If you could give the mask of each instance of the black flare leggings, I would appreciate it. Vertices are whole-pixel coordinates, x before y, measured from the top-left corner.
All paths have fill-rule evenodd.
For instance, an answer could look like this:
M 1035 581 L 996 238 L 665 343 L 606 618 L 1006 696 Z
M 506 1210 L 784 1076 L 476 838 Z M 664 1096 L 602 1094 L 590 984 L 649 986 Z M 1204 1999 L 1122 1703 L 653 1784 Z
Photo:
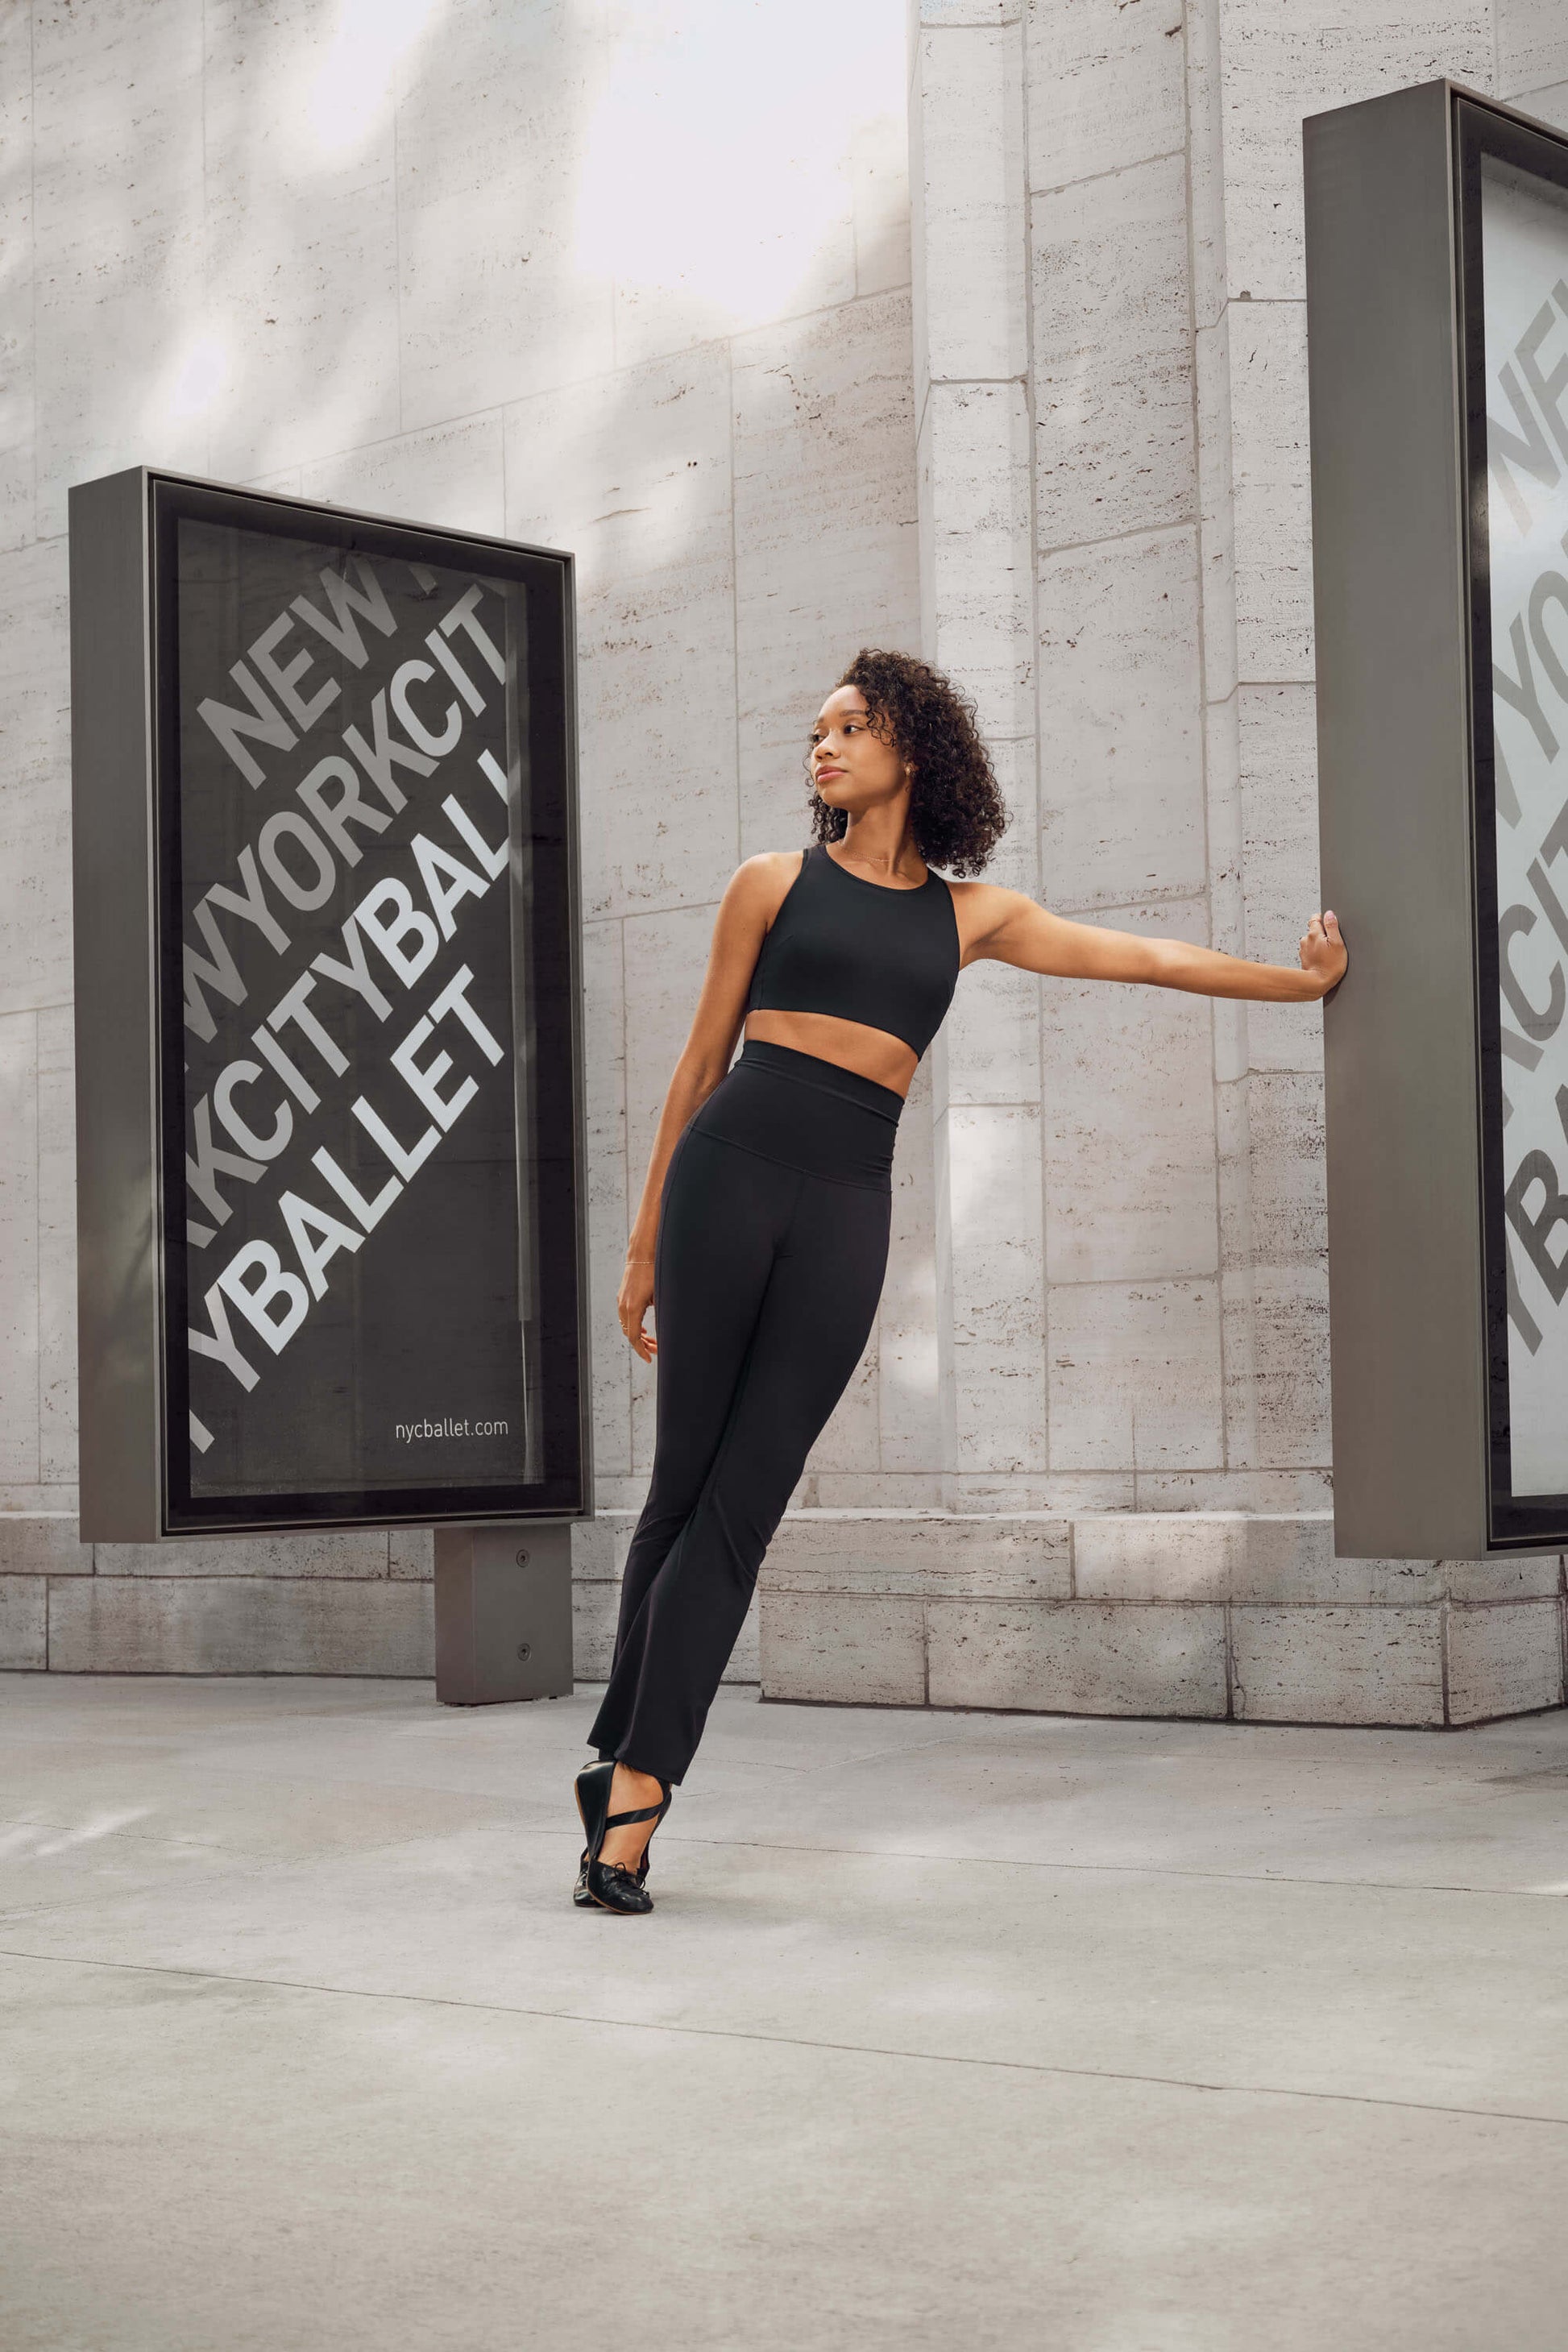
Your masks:
M 850 1380 L 870 1334 L 884 1277 L 890 1217 L 890 1165 L 901 1097 L 814 1055 L 749 1040 L 734 1066 L 682 1130 L 665 1174 L 656 1245 L 657 1429 L 651 1485 L 626 1558 L 612 1675 L 589 1738 L 602 1757 L 679 1783 L 699 1743 L 710 1706 L 747 1614 L 760 1565 L 814 1443 Z

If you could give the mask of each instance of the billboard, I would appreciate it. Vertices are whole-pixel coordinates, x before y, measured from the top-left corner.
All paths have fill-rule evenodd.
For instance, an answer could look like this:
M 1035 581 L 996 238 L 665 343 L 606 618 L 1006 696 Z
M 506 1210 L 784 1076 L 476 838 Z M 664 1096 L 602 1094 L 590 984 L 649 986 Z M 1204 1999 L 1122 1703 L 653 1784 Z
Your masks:
M 73 492 L 73 652 L 82 1251 L 83 1521 L 100 1534 L 563 1515 L 585 1507 L 586 1431 L 569 558 L 154 473 L 116 477 Z M 146 1217 L 134 1235 L 111 1189 L 146 1100 Z M 145 746 L 140 872 L 127 870 L 124 760 L 110 732 Z M 142 709 L 106 677 L 98 646 L 128 631 L 146 646 Z M 145 905 L 145 940 L 123 938 L 126 892 Z M 101 562 L 103 534 L 140 545 Z M 108 1061 L 144 1067 L 144 1093 Z
M 1478 884 L 1493 1518 L 1498 1528 L 1522 1534 L 1547 1522 L 1568 1526 L 1568 766 L 1559 759 L 1568 725 L 1568 177 L 1562 149 L 1467 108 L 1460 124 L 1460 205 L 1464 245 L 1473 597 L 1477 635 Z
M 1568 1545 L 1568 137 L 1484 96 L 1440 79 L 1308 118 L 1303 124 L 1321 892 L 1342 919 L 1351 968 L 1323 1011 L 1335 1543 L 1343 1557 L 1461 1559 Z

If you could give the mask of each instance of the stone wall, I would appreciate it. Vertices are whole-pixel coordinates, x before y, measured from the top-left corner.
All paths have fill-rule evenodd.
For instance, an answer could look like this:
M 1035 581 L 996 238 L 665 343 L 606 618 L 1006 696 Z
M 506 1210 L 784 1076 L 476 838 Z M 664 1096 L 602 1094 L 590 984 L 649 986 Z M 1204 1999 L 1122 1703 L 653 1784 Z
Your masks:
M 913 0 L 911 57 L 915 320 L 924 643 L 975 688 L 1016 796 L 1009 877 L 1066 914 L 1289 962 L 1318 895 L 1300 129 L 1303 115 L 1443 73 L 1568 123 L 1568 17 L 1538 0 L 1439 0 L 1421 8 L 1298 6 L 1277 0 Z M 1238 1710 L 1366 1719 L 1453 1720 L 1484 1683 L 1491 1712 L 1562 1699 L 1563 1565 L 1336 1562 L 1331 1556 L 1320 1016 L 1311 1008 L 1245 1006 L 969 973 L 933 1061 L 947 1507 L 1070 1519 L 1077 1598 L 1126 1610 L 1125 1635 L 1157 1604 L 1209 1609 L 1207 1687 Z M 1012 1688 L 1047 1687 L 1065 1619 L 1010 1649 Z M 1168 1706 L 1181 1707 L 1184 1667 L 1171 1666 Z
M 731 1670 L 773 1699 L 1305 1723 L 1452 1726 L 1561 1704 L 1563 1688 L 1561 1564 L 1555 1558 L 1505 1563 L 1334 1560 L 1329 1515 L 1231 1513 L 904 1513 L 814 1510 L 787 1515 L 765 1564 L 759 1598 Z M 609 1514 L 577 1531 L 576 1664 L 585 1677 L 606 1671 L 630 1514 Z
M 575 548 L 580 563 L 596 1523 L 576 1529 L 580 1672 L 604 1670 L 622 1553 L 652 1454 L 653 1381 L 620 1339 L 613 1308 L 629 1211 L 700 980 L 717 898 L 738 856 L 803 837 L 802 736 L 823 689 L 859 642 L 922 645 L 974 693 L 1015 818 L 995 871 L 1068 914 L 1288 960 L 1317 898 L 1299 125 L 1303 113 L 1444 72 L 1568 124 L 1568 24 L 1555 0 L 1432 0 L 1418 9 L 1275 0 L 802 0 L 787 10 L 548 0 L 411 0 L 383 12 L 310 0 L 102 0 L 0 18 L 6 604 L 0 674 L 0 1661 L 60 1669 L 422 1673 L 429 1666 L 428 1538 L 369 1536 L 86 1549 L 76 1542 L 64 496 L 67 482 L 140 459 Z M 795 1497 L 731 1671 L 779 1696 L 1336 1721 L 1461 1722 L 1563 1699 L 1563 1564 L 1335 1561 L 1331 1541 L 1319 1016 L 1061 983 L 982 967 L 968 973 L 900 1126 L 890 1272 L 874 1339 Z M 824 58 L 854 102 L 823 103 Z
M 76 1543 L 73 1129 L 65 495 L 68 483 L 139 461 L 574 549 L 578 558 L 595 1453 L 603 1503 L 640 1501 L 652 1443 L 652 1380 L 621 1339 L 614 1307 L 627 1224 L 668 1076 L 692 1013 L 718 896 L 740 856 L 804 838 L 805 736 L 823 694 L 860 642 L 919 645 L 903 0 L 801 0 L 788 10 L 736 10 L 725 0 L 615 10 L 599 0 L 100 0 L 74 11 L 38 4 L 0 10 L 0 329 L 6 360 L 0 504 L 5 583 L 0 684 L 0 1662 L 79 1669 L 427 1672 L 429 1543 L 384 1536 L 89 1549 Z M 837 1499 L 933 1498 L 936 1433 L 929 1086 L 923 1079 L 900 1167 L 898 1234 L 877 1339 L 817 1457 Z M 853 104 L 823 104 L 822 58 L 853 83 Z

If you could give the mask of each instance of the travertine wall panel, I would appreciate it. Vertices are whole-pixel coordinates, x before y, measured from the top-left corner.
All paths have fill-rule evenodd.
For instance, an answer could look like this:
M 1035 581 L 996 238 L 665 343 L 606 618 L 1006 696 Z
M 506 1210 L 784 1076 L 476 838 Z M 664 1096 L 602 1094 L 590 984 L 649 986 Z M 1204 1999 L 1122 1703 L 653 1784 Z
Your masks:
M 957 1472 L 1023 1473 L 1046 1468 L 1045 1381 L 1038 1339 L 1042 1313 L 1042 1213 L 1038 1184 L 1038 1109 L 1031 1104 L 950 1104 L 942 1115 L 938 1148 L 938 1312 L 945 1320 L 944 1404 L 950 1467 Z
M 203 7 L 200 0 L 172 0 L 151 11 L 135 0 L 103 0 L 86 28 L 79 10 L 32 8 L 34 244 L 31 296 L 34 310 L 36 530 L 50 540 L 65 530 L 67 483 L 141 461 L 205 470 L 210 430 L 202 384 L 212 362 L 204 333 L 203 108 Z
M 870 105 L 868 92 L 866 109 L 849 126 L 850 166 L 853 187 L 856 293 L 860 296 L 910 287 L 911 269 L 910 222 L 910 146 L 903 110 L 895 105 L 879 111 Z
M 922 509 L 921 535 L 922 601 L 926 612 L 940 614 L 944 661 L 963 681 L 988 740 L 1010 740 L 1032 733 L 1034 659 L 1029 521 L 1030 431 L 1027 404 L 1021 383 L 933 383 L 925 400 L 919 449 Z M 940 519 L 932 492 L 941 481 Z
M 121 1576 L 354 1579 L 384 1579 L 388 1570 L 388 1537 L 384 1531 L 348 1531 L 220 1539 L 195 1537 L 176 1544 L 98 1544 L 92 1547 L 94 1572 L 98 1577 Z
M 50 1579 L 48 1600 L 48 1665 L 58 1672 L 214 1674 L 269 1673 L 428 1676 L 434 1664 L 432 1585 L 405 1581 L 354 1582 L 292 1578 L 174 1578 Z
M 0 1512 L 0 1577 L 16 1574 L 91 1574 L 93 1570 L 93 1547 L 80 1543 L 74 1513 L 33 1509 Z
M 390 1530 L 388 1539 L 388 1573 L 393 1579 L 430 1581 L 434 1574 L 434 1535 L 433 1530 L 402 1528 Z
M 922 1705 L 926 1702 L 924 1603 L 918 1600 L 852 1594 L 837 1598 L 763 1591 L 759 1603 L 761 1677 L 769 1696 L 782 1699 L 806 1698 L 845 1705 Z
M 1029 1605 L 938 1601 L 928 1603 L 930 1699 L 932 1706 L 1006 1707 L 1094 1714 L 1216 1717 L 1226 1714 L 1225 1612 L 1215 1608 L 1105 1607 L 1087 1602 Z
M 1192 511 L 1194 457 L 1186 263 L 1187 245 L 1184 160 L 1173 156 L 1131 166 L 1113 176 L 1039 194 L 1033 209 L 1034 383 L 1037 419 L 1037 539 L 1042 551 L 1188 520 Z
M 621 1331 L 616 1307 L 630 1219 L 626 1127 L 624 925 L 602 920 L 584 925 L 584 1119 L 587 1172 L 595 1471 L 602 1477 L 626 1477 L 631 1471 L 631 1374 L 634 1359 Z
M 1041 559 L 1038 584 L 1042 798 L 1041 859 L 1048 903 L 1063 911 L 1131 905 L 1155 896 L 1197 898 L 1206 882 L 1196 534 L 1190 524 L 1163 531 L 1074 549 Z
M 1310 1268 L 1321 1266 L 1325 1259 L 1325 1152 L 1321 1076 L 1316 1072 L 1271 1071 L 1257 1073 L 1249 1091 L 1249 1140 L 1251 1155 L 1251 1243 L 1263 1260 Z
M 915 246 L 915 299 L 928 325 L 916 351 L 916 398 L 922 407 L 931 383 L 1005 382 L 1022 378 L 1028 359 L 1026 286 L 1017 267 L 1017 250 L 1026 232 L 1026 196 L 1023 164 L 1024 77 L 1016 29 L 999 22 L 988 26 L 934 26 L 915 32 L 910 154 L 921 208 L 921 235 Z
M 909 297 L 902 289 L 846 305 L 837 310 L 736 338 L 733 347 L 734 495 L 734 653 L 740 772 L 740 855 L 801 845 L 806 837 L 805 742 L 818 707 L 856 650 L 863 645 L 917 650 L 920 637 Z
M 1216 1273 L 1218 1261 L 1208 1007 L 1204 1000 L 1180 993 L 1092 982 L 1063 982 L 1047 989 L 1042 1047 L 1046 1084 L 1044 1182 L 1047 1209 L 1047 1268 L 1051 1284 Z M 1207 920 L 1202 901 L 1122 909 L 1102 919 L 1111 928 L 1201 940 Z
M 68 753 L 68 656 L 66 548 L 62 539 L 36 541 L 7 555 L 0 599 L 0 703 L 4 709 L 4 761 L 0 776 L 0 1014 L 69 1001 L 71 982 Z
M 1247 1358 L 1248 1429 L 1258 1459 L 1278 1465 L 1328 1465 L 1331 1447 L 1327 1268 L 1321 1080 L 1317 1072 L 1258 1071 L 1247 1085 L 1247 1223 L 1238 1236 L 1231 1269 L 1247 1282 L 1251 1321 Z
M 1234 543 L 1237 673 L 1249 680 L 1310 680 L 1313 677 L 1310 457 L 1304 303 L 1236 302 L 1227 314 L 1228 364 L 1232 373 Z
M 962 973 L 945 1026 L 946 1100 L 950 1108 L 1034 1104 L 1040 1094 L 1041 995 L 1036 976 L 994 961 L 973 963 Z
M 595 84 L 607 63 L 605 13 L 595 1 L 532 0 L 521 7 L 468 1 L 435 13 L 428 33 L 400 61 L 395 118 L 401 421 L 406 427 L 471 414 L 559 384 L 600 377 L 628 355 L 614 343 L 612 282 L 578 252 L 577 216 Z
M 1236 1608 L 1231 1613 L 1234 1662 L 1234 1712 L 1245 1721 L 1339 1722 L 1400 1725 L 1439 1724 L 1444 1721 L 1443 1633 L 1440 1609 L 1389 1606 L 1349 1608 Z
M 1411 1604 L 1442 1600 L 1452 1583 L 1451 1564 L 1419 1560 L 1340 1560 L 1333 1555 L 1331 1514 L 1192 1511 L 1162 1518 L 1153 1513 L 1079 1521 L 1074 1528 L 1074 1582 L 1079 1596 L 1111 1601 L 1212 1601 L 1255 1604 Z
M 1273 961 L 1295 964 L 1308 917 L 1319 905 L 1316 803 L 1316 710 L 1310 685 L 1242 684 L 1237 690 L 1241 807 L 1243 815 L 1245 929 L 1248 953 Z M 1321 1068 L 1321 1018 L 1310 1007 L 1253 1003 L 1245 1013 L 1250 1066 L 1254 1070 L 1281 1068 L 1312 1071 Z
M 507 518 L 510 536 L 572 548 L 578 557 L 578 633 L 584 787 L 584 907 L 589 919 L 717 899 L 736 860 L 734 586 L 730 451 L 730 362 L 723 345 L 712 345 L 511 404 L 506 411 Z
M 364 447 L 343 450 L 298 467 L 294 480 L 275 485 L 305 498 L 431 522 L 447 528 L 504 537 L 507 531 L 505 454 L 502 413 L 495 411 L 394 436 Z
M 0 1481 L 32 1484 L 39 1479 L 38 1351 L 37 1018 L 29 1013 L 0 1016 Z
M 37 1285 L 38 1478 L 43 1486 L 72 1485 L 77 1476 L 77 1282 L 74 1045 L 72 1012 L 66 1006 L 43 1008 L 37 1016 Z
M 1494 81 L 1494 25 L 1491 0 L 1425 0 L 1415 8 L 1400 0 L 1361 0 L 1352 8 L 1340 0 L 1289 0 L 1289 5 L 1258 5 L 1258 0 L 1216 0 L 1221 79 L 1219 100 L 1227 296 L 1275 300 L 1304 299 L 1300 126 L 1302 116 L 1442 75 L 1486 90 Z
M 1174 154 L 1185 146 L 1185 119 L 1181 8 L 1146 0 L 1033 0 L 1026 16 L 1030 85 L 1029 175 L 1032 188 L 1046 189 L 1123 170 L 1130 161 Z
M 1049 1379 L 1050 1458 L 1053 1470 L 1149 1471 L 1218 1467 L 1223 1460 L 1218 1283 L 1215 1278 L 1053 1286 L 1050 1299 Z
M 910 0 L 910 26 L 942 26 L 988 29 L 1018 24 L 1026 0 Z
M 0 1670 L 42 1670 L 47 1665 L 47 1581 L 40 1577 L 9 1575 L 0 1580 Z
M 1563 1696 L 1563 1622 L 1560 1603 L 1545 1600 L 1452 1607 L 1447 1615 L 1448 1690 L 1449 1720 L 1457 1724 L 1482 1721 L 1500 1716 L 1562 1705 Z
M 931 1078 L 929 1056 L 917 1071 L 900 1124 L 895 1150 L 889 1265 L 878 1314 L 879 1467 L 878 1499 L 889 1499 L 896 1492 L 912 1502 L 936 1501 L 940 1489 L 942 1429 L 938 1383 L 936 1274 L 932 1236 L 935 1216 L 931 1129 Z M 872 1498 L 858 1479 L 817 1479 L 818 1500 L 845 1507 Z
M 29 16 L 16 8 L 0 11 L 0 549 L 25 544 L 33 535 L 34 482 L 34 325 L 31 295 L 33 241 L 33 143 L 32 27 Z
M 1498 0 L 1496 14 L 1497 79 L 1500 93 L 1517 100 L 1516 93 L 1536 93 L 1542 85 L 1562 83 L 1564 72 L 1565 29 L 1558 0 Z M 1541 110 L 1533 104 L 1527 110 Z
M 1473 1561 L 1447 1561 L 1440 1563 L 1444 1588 L 1451 1601 L 1468 1602 L 1551 1598 L 1568 1591 L 1561 1556 L 1543 1554 Z
M 898 17 L 892 5 L 837 7 L 832 0 L 799 0 L 790 11 L 738 11 L 725 0 L 696 0 L 687 7 L 633 10 L 621 16 L 603 103 L 595 107 L 588 155 L 616 142 L 641 217 L 628 229 L 591 211 L 590 250 L 612 226 L 624 266 L 616 270 L 616 330 L 619 352 L 673 348 L 672 335 L 702 341 L 775 318 L 823 310 L 885 285 L 902 239 L 889 214 L 905 169 L 889 132 L 902 89 Z M 854 105 L 823 105 L 823 60 L 829 58 L 838 88 L 856 93 Z
M 342 33 L 312 0 L 284 0 L 261 13 L 243 0 L 211 0 L 202 14 L 205 57 L 201 84 L 203 287 L 194 366 L 208 371 L 223 394 L 210 408 L 206 468 L 224 478 L 242 478 L 398 433 L 401 424 L 397 279 L 396 137 L 390 110 L 359 105 L 343 87 Z
M 673 912 L 639 917 L 624 924 L 626 1154 L 628 1201 L 633 1206 L 640 1194 L 671 1069 L 686 1040 L 710 957 L 714 907 L 696 904 Z
M 626 1197 L 628 1221 L 640 1199 L 669 1075 L 685 1041 L 708 961 L 714 908 L 710 906 L 691 906 L 669 914 L 643 916 L 626 922 L 622 927 L 626 992 L 622 1006 L 626 1062 Z M 632 1402 L 632 1467 L 643 1483 L 651 1465 L 656 1433 L 656 1378 L 654 1366 L 632 1355 L 616 1321 L 615 1345 L 626 1355 Z M 617 1290 L 627 1238 L 625 1225 L 605 1243 L 606 1279 L 613 1273 Z M 608 1313 L 616 1314 L 613 1293 Z
M 1040 1516 L 998 1518 L 887 1511 L 849 1513 L 821 1510 L 786 1517 L 770 1551 L 762 1580 L 771 1592 L 842 1592 L 939 1598 L 1068 1599 L 1072 1593 L 1072 1528 L 1068 1521 Z

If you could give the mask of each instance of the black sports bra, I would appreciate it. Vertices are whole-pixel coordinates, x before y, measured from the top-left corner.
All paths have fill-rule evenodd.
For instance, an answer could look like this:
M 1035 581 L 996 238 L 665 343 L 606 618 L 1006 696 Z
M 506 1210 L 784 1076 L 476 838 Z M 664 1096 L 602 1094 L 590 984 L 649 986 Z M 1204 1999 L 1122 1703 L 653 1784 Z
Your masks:
M 925 884 L 910 890 L 868 882 L 839 865 L 821 842 L 813 842 L 762 943 L 745 1009 L 792 1011 L 838 1016 L 892 1034 L 922 1056 L 951 1003 L 960 969 L 961 949 L 952 893 L 945 879 L 929 867 Z

